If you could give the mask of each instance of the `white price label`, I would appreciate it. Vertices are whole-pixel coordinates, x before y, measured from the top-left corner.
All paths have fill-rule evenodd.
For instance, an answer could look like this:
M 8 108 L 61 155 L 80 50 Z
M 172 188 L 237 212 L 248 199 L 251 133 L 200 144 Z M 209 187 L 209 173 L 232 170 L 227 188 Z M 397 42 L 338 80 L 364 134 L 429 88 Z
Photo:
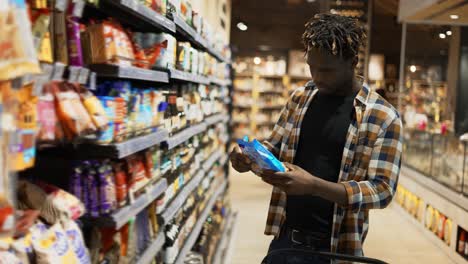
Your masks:
M 135 0 L 123 0 L 122 3 L 122 4 L 135 11 L 139 10 L 138 9 L 139 3 Z
M 55 4 L 55 8 L 60 11 L 62 12 L 66 11 L 68 4 L 68 0 L 56 0 Z
M 73 16 L 76 17 L 80 18 L 82 17 L 85 5 L 85 1 L 81 0 L 74 0 L 73 3 Z
M 89 76 L 89 85 L 88 89 L 93 91 L 97 89 L 96 84 L 96 82 L 97 76 L 95 72 L 91 72 Z
M 76 83 L 78 82 L 78 78 L 80 73 L 81 67 L 73 66 L 69 66 L 68 69 L 69 70 L 68 81 L 71 83 Z
M 52 80 L 56 81 L 60 81 L 63 80 L 63 76 L 65 68 L 65 65 L 61 63 L 55 63 L 53 68 L 54 68 L 52 76 Z
M 78 83 L 83 84 L 87 84 L 90 73 L 89 69 L 85 68 L 81 68 L 80 73 L 78 79 Z

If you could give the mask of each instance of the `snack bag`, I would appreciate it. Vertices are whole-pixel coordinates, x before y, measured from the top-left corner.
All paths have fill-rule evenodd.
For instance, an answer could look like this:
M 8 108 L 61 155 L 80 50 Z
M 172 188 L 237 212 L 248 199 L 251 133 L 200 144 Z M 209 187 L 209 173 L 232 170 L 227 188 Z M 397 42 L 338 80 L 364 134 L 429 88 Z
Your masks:
M 51 227 L 37 239 L 33 239 L 33 246 L 36 253 L 36 262 L 39 264 L 60 263 L 79 264 L 78 259 L 71 246 L 65 232 L 59 223 L 57 223 Z
M 38 135 L 38 140 L 41 142 L 53 142 L 61 137 L 55 138 L 60 134 L 56 134 L 57 126 L 61 126 L 57 119 L 57 116 L 55 107 L 54 98 L 50 90 L 50 85 L 45 85 L 42 94 L 39 98 L 38 105 L 37 110 L 38 108 L 38 121 L 40 125 Z
M 69 139 L 73 139 L 73 137 L 85 134 L 88 134 L 96 132 L 96 128 L 93 123 L 87 111 L 83 105 L 77 93 L 71 89 L 68 83 L 53 83 L 53 90 L 55 98 L 56 104 L 56 108 L 58 116 L 61 121 L 64 128 L 65 133 Z
M 274 171 L 285 172 L 286 170 L 285 166 L 269 151 L 258 141 L 255 139 L 250 142 L 249 143 L 249 139 L 246 135 L 243 140 L 237 140 L 238 145 L 239 145 L 243 152 L 245 154 L 249 157 L 251 161 L 259 165 L 261 169 L 266 170 L 270 170 Z
M 75 91 L 79 94 L 82 102 L 84 106 L 88 112 L 95 126 L 101 131 L 106 129 L 109 123 L 109 120 L 106 114 L 106 110 L 104 108 L 102 104 L 86 87 L 78 85 L 79 84 L 74 84 Z
M 18 0 L 16 1 L 1 1 L 0 8 L 0 80 L 6 80 L 15 78 L 28 73 L 39 73 L 40 70 L 37 58 L 36 50 L 33 43 L 33 37 L 31 29 L 31 25 L 26 5 L 24 0 Z
M 34 255 L 32 243 L 32 234 L 29 232 L 24 236 L 20 238 L 13 241 L 12 246 L 11 246 L 16 256 L 20 259 L 23 264 L 34 263 Z
M 47 193 L 46 203 L 51 203 L 55 209 L 66 215 L 71 219 L 75 220 L 82 216 L 85 212 L 84 206 L 81 201 L 71 194 L 55 186 L 41 182 L 37 184 Z
M 75 222 L 71 220 L 67 220 L 63 225 L 70 244 L 78 260 L 78 264 L 91 264 L 91 261 L 89 253 L 84 241 L 81 230 Z

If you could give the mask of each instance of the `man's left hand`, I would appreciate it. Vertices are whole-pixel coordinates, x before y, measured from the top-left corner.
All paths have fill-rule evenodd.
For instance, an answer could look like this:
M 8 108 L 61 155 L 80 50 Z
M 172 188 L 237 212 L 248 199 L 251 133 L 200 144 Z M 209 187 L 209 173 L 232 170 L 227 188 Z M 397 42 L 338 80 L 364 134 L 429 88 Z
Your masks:
M 288 194 L 293 195 L 310 195 L 314 193 L 314 187 L 318 179 L 317 178 L 301 168 L 295 165 L 288 163 L 284 163 L 287 169 L 287 172 L 265 173 L 260 175 L 264 181 L 274 186 L 279 188 Z

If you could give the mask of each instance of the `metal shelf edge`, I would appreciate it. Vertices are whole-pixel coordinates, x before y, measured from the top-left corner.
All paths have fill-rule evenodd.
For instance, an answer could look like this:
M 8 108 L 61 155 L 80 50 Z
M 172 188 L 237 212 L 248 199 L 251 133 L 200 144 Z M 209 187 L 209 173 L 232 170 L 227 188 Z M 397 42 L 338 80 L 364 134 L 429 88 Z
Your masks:
M 105 64 L 94 64 L 90 65 L 90 69 L 98 74 L 98 76 L 105 77 L 118 78 L 138 80 L 165 83 L 169 83 L 169 76 L 167 72 L 139 68 L 131 66 L 127 67 L 115 65 Z
M 186 199 L 200 183 L 205 175 L 203 170 L 199 170 L 198 172 L 190 181 L 177 195 L 173 200 L 169 206 L 165 209 L 163 213 L 160 215 L 162 219 L 164 224 L 167 224 L 174 216 L 178 210 L 182 207 L 183 203 Z
M 136 263 L 139 264 L 150 264 L 154 258 L 164 245 L 165 241 L 165 235 L 164 231 L 160 231 L 156 238 L 144 252 L 141 256 L 137 261 Z

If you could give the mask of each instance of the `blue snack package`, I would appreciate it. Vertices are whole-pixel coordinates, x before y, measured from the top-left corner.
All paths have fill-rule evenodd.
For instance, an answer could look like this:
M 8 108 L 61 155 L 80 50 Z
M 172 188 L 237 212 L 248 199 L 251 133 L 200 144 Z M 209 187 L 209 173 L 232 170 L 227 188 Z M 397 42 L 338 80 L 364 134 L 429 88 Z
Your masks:
M 285 166 L 267 149 L 257 140 L 255 139 L 249 142 L 249 139 L 246 135 L 242 140 L 238 138 L 237 142 L 244 154 L 246 154 L 251 160 L 253 162 L 259 165 L 262 170 L 270 170 L 280 172 L 285 172 L 286 170 Z

